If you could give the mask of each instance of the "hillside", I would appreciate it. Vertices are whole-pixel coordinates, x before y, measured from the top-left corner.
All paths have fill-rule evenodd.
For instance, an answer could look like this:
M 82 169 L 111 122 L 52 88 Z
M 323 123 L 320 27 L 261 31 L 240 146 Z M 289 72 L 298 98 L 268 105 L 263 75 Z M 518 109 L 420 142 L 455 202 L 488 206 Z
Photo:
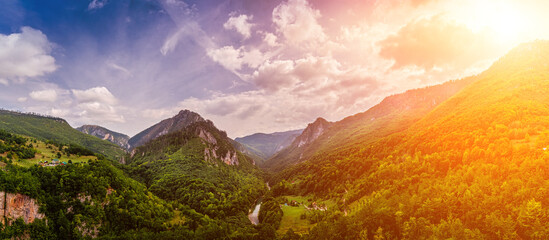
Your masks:
M 75 129 L 86 134 L 94 136 L 104 140 L 106 140 L 119 146 L 124 149 L 128 150 L 130 147 L 129 143 L 128 145 L 129 136 L 128 136 L 124 134 L 113 131 L 100 126 L 94 125 L 84 125 Z
M 43 141 L 49 140 L 58 142 L 64 144 L 76 144 L 87 148 L 97 153 L 104 154 L 107 158 L 118 161 L 125 155 L 124 151 L 118 146 L 114 144 L 83 133 L 73 128 L 63 119 L 16 112 L 4 110 L 0 110 L 0 129 L 3 129 L 9 132 L 36 138 Z
M 291 144 L 281 150 L 274 155 L 267 161 L 265 162 L 264 167 L 274 169 L 282 169 L 287 166 L 293 164 L 297 163 L 304 159 L 303 154 L 307 148 L 312 148 L 315 141 L 317 139 L 326 132 L 329 128 L 333 126 L 333 123 L 326 120 L 322 118 L 317 118 L 315 122 L 311 123 L 298 135 L 294 139 Z
M 78 239 L 94 237 L 132 236 L 135 230 L 147 232 L 167 231 L 167 226 L 162 224 L 173 219 L 173 207 L 166 202 L 151 195 L 143 185 L 129 178 L 107 161 L 99 159 L 89 150 L 73 145 L 65 146 L 16 135 L 0 130 L 0 192 L 0 212 L 2 216 L 0 238 L 5 239 L 15 238 L 48 239 Z M 149 212 L 140 211 L 136 209 L 149 209 Z M 131 201 L 132 205 L 127 204 Z
M 246 147 L 242 149 L 243 153 L 254 155 L 259 157 L 263 161 L 269 158 L 284 148 L 290 145 L 296 137 L 300 135 L 303 130 L 291 130 L 293 131 L 277 132 L 268 134 L 264 133 L 257 133 L 239 138 L 235 138 L 235 141 L 243 145 Z
M 266 192 L 266 186 L 261 178 L 262 172 L 254 165 L 254 161 L 235 149 L 225 132 L 218 130 L 210 120 L 195 122 L 179 130 L 160 136 L 133 150 L 127 161 L 127 169 L 130 175 L 139 181 L 145 183 L 154 194 L 165 200 L 181 206 L 187 206 L 198 213 L 213 219 L 219 230 L 225 233 L 216 237 L 245 238 L 259 234 L 252 226 L 247 216 L 249 210 L 260 196 Z
M 409 90 L 403 93 L 387 97 L 383 101 L 362 113 L 347 117 L 337 122 L 328 124 L 324 119 L 319 119 L 309 125 L 302 135 L 298 137 L 294 143 L 274 156 L 266 162 L 265 167 L 278 171 L 289 165 L 303 161 L 316 155 L 320 156 L 347 149 L 368 144 L 386 136 L 405 130 L 443 102 L 479 78 L 475 76 L 419 89 Z
M 0 228 L 0 238 L 5 239 L 21 237 L 35 239 L 88 239 L 93 238 L 110 239 L 206 239 L 230 237 L 234 239 L 253 238 L 267 239 L 260 231 L 262 227 L 254 227 L 247 218 L 248 210 L 266 190 L 263 181 L 258 177 L 260 173 L 251 160 L 234 149 L 225 133 L 216 129 L 210 121 L 195 123 L 180 131 L 164 135 L 136 149 L 135 156 L 129 159 L 129 165 L 118 165 L 139 182 L 131 178 L 110 162 L 94 156 L 85 156 L 93 152 L 83 148 L 46 143 L 0 130 L 0 212 L 2 216 Z M 59 157 L 60 162 L 67 158 L 68 164 L 50 165 L 54 157 Z
M 483 73 L 477 76 L 475 81 L 400 131 L 384 136 L 367 139 L 349 139 L 350 143 L 322 155 L 315 155 L 287 170 L 278 177 L 285 179 L 272 188 L 280 194 L 312 195 L 337 201 L 341 204 L 334 212 L 325 214 L 322 221 L 311 230 L 308 236 L 339 237 L 355 239 L 360 236 L 411 239 L 426 239 L 432 237 L 439 239 L 546 239 L 549 235 L 547 221 L 549 209 L 548 195 L 545 190 L 549 185 L 547 178 L 549 154 L 546 150 L 549 144 L 549 96 L 549 68 L 547 64 L 549 49 L 549 41 L 537 41 L 518 46 Z
M 128 142 L 132 149 L 140 146 L 160 136 L 173 132 L 178 131 L 196 122 L 201 122 L 205 121 L 200 115 L 194 112 L 187 110 L 181 110 L 178 114 L 171 118 L 166 119 L 152 126 L 130 138 Z

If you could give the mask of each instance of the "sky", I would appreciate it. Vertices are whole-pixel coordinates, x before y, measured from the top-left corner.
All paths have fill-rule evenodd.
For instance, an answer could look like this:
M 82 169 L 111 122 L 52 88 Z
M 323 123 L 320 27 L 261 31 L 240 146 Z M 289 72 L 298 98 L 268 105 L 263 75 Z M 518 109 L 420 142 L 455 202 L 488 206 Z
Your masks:
M 65 118 L 74 128 L 86 124 L 95 124 L 132 136 L 161 120 L 173 116 L 184 108 L 197 112 L 234 138 L 258 132 L 275 132 L 302 128 L 319 117 L 334 121 L 366 110 L 390 95 L 480 73 L 519 43 L 549 38 L 548 19 L 545 14 L 549 8 L 548 1 L 530 0 L 513 1 L 447 0 L 273 0 L 267 1 L 241 0 L 3 0 L 0 10 L 0 108 L 44 114 Z

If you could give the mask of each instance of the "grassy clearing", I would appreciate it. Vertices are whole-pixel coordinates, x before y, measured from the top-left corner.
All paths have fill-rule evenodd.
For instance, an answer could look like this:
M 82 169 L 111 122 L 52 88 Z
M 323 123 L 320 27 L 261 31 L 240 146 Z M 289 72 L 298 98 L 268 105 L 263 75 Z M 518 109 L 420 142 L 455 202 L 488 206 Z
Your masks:
M 74 163 L 86 163 L 90 160 L 97 160 L 97 157 L 93 156 L 82 156 L 72 155 L 68 156 L 65 154 L 61 154 L 61 157 L 58 157 L 57 153 L 59 152 L 57 148 L 51 145 L 48 145 L 41 141 L 36 141 L 36 143 L 32 142 L 34 148 L 38 150 L 38 152 L 33 159 L 18 159 L 13 161 L 13 164 L 24 167 L 30 167 L 37 164 L 41 161 L 46 161 L 50 162 L 54 159 L 59 159 L 60 162 L 67 162 L 70 160 Z M 3 154 L 6 155 L 6 153 Z
M 292 228 L 294 232 L 299 233 L 307 233 L 309 229 L 315 225 L 310 224 L 308 220 L 299 218 L 299 217 L 307 211 L 303 205 L 295 207 L 291 206 L 282 206 L 283 215 L 279 229 L 277 231 L 278 234 L 282 234 L 286 233 L 288 229 Z
M 282 234 L 286 233 L 288 229 L 292 228 L 294 232 L 302 234 L 307 233 L 309 229 L 313 227 L 316 224 L 310 224 L 307 219 L 301 219 L 301 215 L 309 211 L 314 211 L 312 210 L 308 210 L 305 206 L 311 208 L 314 201 L 318 205 L 324 205 L 328 207 L 328 209 L 335 207 L 335 201 L 329 200 L 317 200 L 310 196 L 283 196 L 282 199 L 286 199 L 288 204 L 293 201 L 298 202 L 298 206 L 290 206 L 282 205 L 283 215 L 279 229 L 278 228 L 277 233 Z

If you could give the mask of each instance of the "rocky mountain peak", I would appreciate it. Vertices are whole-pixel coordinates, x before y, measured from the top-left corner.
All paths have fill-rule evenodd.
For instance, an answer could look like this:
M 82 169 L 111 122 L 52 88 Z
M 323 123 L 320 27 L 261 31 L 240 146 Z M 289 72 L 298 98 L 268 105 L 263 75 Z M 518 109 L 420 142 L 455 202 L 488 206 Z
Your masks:
M 189 110 L 181 110 L 178 114 L 170 118 L 163 120 L 160 122 L 137 134 L 128 141 L 132 148 L 140 146 L 156 138 L 166 134 L 181 130 L 190 125 L 197 122 L 202 122 L 207 121 L 197 113 L 193 112 Z
M 314 141 L 315 140 L 330 127 L 331 127 L 332 123 L 327 121 L 323 118 L 319 117 L 312 123 L 308 124 L 308 126 L 303 130 L 302 134 L 295 139 L 293 145 L 297 144 L 297 147 L 301 147 Z

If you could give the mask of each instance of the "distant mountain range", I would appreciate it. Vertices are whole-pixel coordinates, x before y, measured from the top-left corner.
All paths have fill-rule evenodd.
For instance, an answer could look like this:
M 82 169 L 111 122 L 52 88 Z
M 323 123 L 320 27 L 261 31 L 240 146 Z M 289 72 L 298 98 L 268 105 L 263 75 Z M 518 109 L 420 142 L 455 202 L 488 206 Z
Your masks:
M 297 136 L 299 136 L 303 130 L 302 129 L 296 130 L 281 132 L 277 132 L 268 134 L 264 133 L 257 133 L 244 137 L 236 138 L 235 141 L 243 145 L 244 147 L 241 151 L 252 156 L 256 156 L 262 161 L 263 161 L 269 158 L 279 151 L 285 148 L 291 144 Z

